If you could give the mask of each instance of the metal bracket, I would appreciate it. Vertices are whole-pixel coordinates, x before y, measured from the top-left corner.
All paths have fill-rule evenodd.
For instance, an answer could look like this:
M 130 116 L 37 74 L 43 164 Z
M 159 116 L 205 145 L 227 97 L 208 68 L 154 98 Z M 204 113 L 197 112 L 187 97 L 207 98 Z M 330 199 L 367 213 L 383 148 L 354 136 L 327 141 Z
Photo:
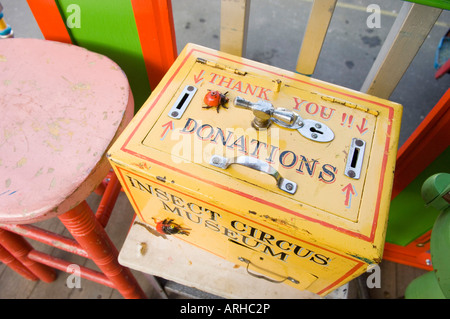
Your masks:
M 238 260 L 247 264 L 247 265 L 246 269 L 248 274 L 252 276 L 257 278 L 266 280 L 273 283 L 281 283 L 287 280 L 290 281 L 295 284 L 299 284 L 300 282 L 297 280 L 289 276 L 284 278 L 280 280 L 276 280 L 257 274 L 253 273 L 249 271 L 249 267 L 251 263 L 251 261 L 247 259 L 242 257 L 238 257 Z

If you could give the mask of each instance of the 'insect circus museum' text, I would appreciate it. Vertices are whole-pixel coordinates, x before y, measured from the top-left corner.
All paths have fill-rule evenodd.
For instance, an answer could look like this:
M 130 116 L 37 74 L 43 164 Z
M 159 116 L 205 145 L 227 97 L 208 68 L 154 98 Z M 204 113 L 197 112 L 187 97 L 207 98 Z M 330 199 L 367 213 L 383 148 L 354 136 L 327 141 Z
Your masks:
M 199 225 L 215 233 L 223 235 L 227 241 L 261 252 L 270 257 L 284 262 L 288 262 L 293 258 L 298 258 L 315 264 L 321 266 L 328 266 L 331 260 L 331 258 L 324 255 L 304 246 L 285 239 L 278 239 L 275 235 L 251 225 L 245 219 L 239 220 L 237 214 L 235 218 L 230 218 L 226 225 L 222 224 L 227 219 L 222 217 L 222 213 L 209 209 L 191 200 L 187 200 L 177 195 L 171 193 L 161 187 L 157 187 L 129 175 L 125 175 L 127 183 L 134 189 L 147 194 L 159 200 L 162 206 L 158 208 L 153 205 L 150 205 L 155 212 L 163 210 L 169 213 L 170 218 L 175 218 L 176 222 L 181 222 L 180 217 L 182 220 L 183 226 L 198 230 Z

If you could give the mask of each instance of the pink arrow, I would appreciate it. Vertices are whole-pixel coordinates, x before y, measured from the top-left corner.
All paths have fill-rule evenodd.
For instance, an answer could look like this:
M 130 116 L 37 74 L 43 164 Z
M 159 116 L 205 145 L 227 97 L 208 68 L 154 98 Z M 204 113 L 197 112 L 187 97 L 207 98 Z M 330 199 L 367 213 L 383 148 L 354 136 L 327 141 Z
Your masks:
M 367 120 L 364 118 L 362 121 L 362 122 L 361 126 L 357 125 L 356 126 L 360 133 L 363 134 L 369 129 L 365 127 L 366 125 Z
M 352 195 L 356 195 L 356 193 L 352 184 L 350 182 L 349 184 L 345 186 L 342 190 L 345 194 L 346 198 L 345 199 L 345 203 L 344 203 L 347 208 L 350 208 L 351 204 L 351 199 Z
M 165 128 L 161 136 L 161 140 L 164 140 L 169 131 L 173 129 L 173 122 L 171 121 L 168 122 L 162 125 L 162 127 L 166 127 Z
M 205 72 L 206 71 L 202 70 L 199 75 L 194 75 L 194 80 L 195 84 L 197 84 L 201 81 L 203 80 L 203 76 Z

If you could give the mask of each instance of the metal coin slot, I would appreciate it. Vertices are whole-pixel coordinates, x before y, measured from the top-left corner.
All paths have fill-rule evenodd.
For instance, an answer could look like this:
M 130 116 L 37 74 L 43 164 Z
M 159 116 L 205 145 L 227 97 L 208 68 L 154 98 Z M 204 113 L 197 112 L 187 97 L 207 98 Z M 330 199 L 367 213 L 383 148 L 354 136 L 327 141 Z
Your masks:
M 353 154 L 351 164 L 351 168 L 356 168 L 356 164 L 358 159 L 359 149 L 357 148 L 355 148 Z
M 178 108 L 178 110 L 182 108 L 186 100 L 189 96 L 189 94 L 185 93 L 183 97 L 176 107 L 177 110 Z
M 353 138 L 351 144 L 349 154 L 347 159 L 345 171 L 345 175 L 351 178 L 356 179 L 360 178 L 363 160 L 366 142 L 362 140 L 357 138 Z
M 180 119 L 184 113 L 191 101 L 197 91 L 197 88 L 193 86 L 189 85 L 188 84 L 183 90 L 173 105 L 168 114 L 169 117 L 176 119 Z

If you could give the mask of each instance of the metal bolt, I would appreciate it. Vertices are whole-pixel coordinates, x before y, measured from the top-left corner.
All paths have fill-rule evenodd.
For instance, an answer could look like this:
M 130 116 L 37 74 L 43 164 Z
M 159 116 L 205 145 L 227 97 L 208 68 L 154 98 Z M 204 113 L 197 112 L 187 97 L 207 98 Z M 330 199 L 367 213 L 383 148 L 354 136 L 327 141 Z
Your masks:
M 314 133 L 310 135 L 312 136 L 311 137 L 315 139 L 319 136 L 315 133 Z
M 173 111 L 171 114 L 171 116 L 175 117 L 178 116 L 178 112 L 177 111 Z
M 320 123 L 316 123 L 315 126 L 316 128 L 320 129 L 322 127 Z
M 363 146 L 364 142 L 361 140 L 357 139 L 355 142 L 356 145 L 360 147 Z
M 347 172 L 348 176 L 352 178 L 356 176 L 355 172 L 352 170 L 350 170 Z
M 293 184 L 291 183 L 286 183 L 285 188 L 290 191 L 294 188 Z
M 194 89 L 194 87 L 192 86 L 188 86 L 187 89 L 189 91 L 193 91 Z
M 221 162 L 219 158 L 218 157 L 214 157 L 212 160 L 212 163 L 215 164 L 219 164 Z

